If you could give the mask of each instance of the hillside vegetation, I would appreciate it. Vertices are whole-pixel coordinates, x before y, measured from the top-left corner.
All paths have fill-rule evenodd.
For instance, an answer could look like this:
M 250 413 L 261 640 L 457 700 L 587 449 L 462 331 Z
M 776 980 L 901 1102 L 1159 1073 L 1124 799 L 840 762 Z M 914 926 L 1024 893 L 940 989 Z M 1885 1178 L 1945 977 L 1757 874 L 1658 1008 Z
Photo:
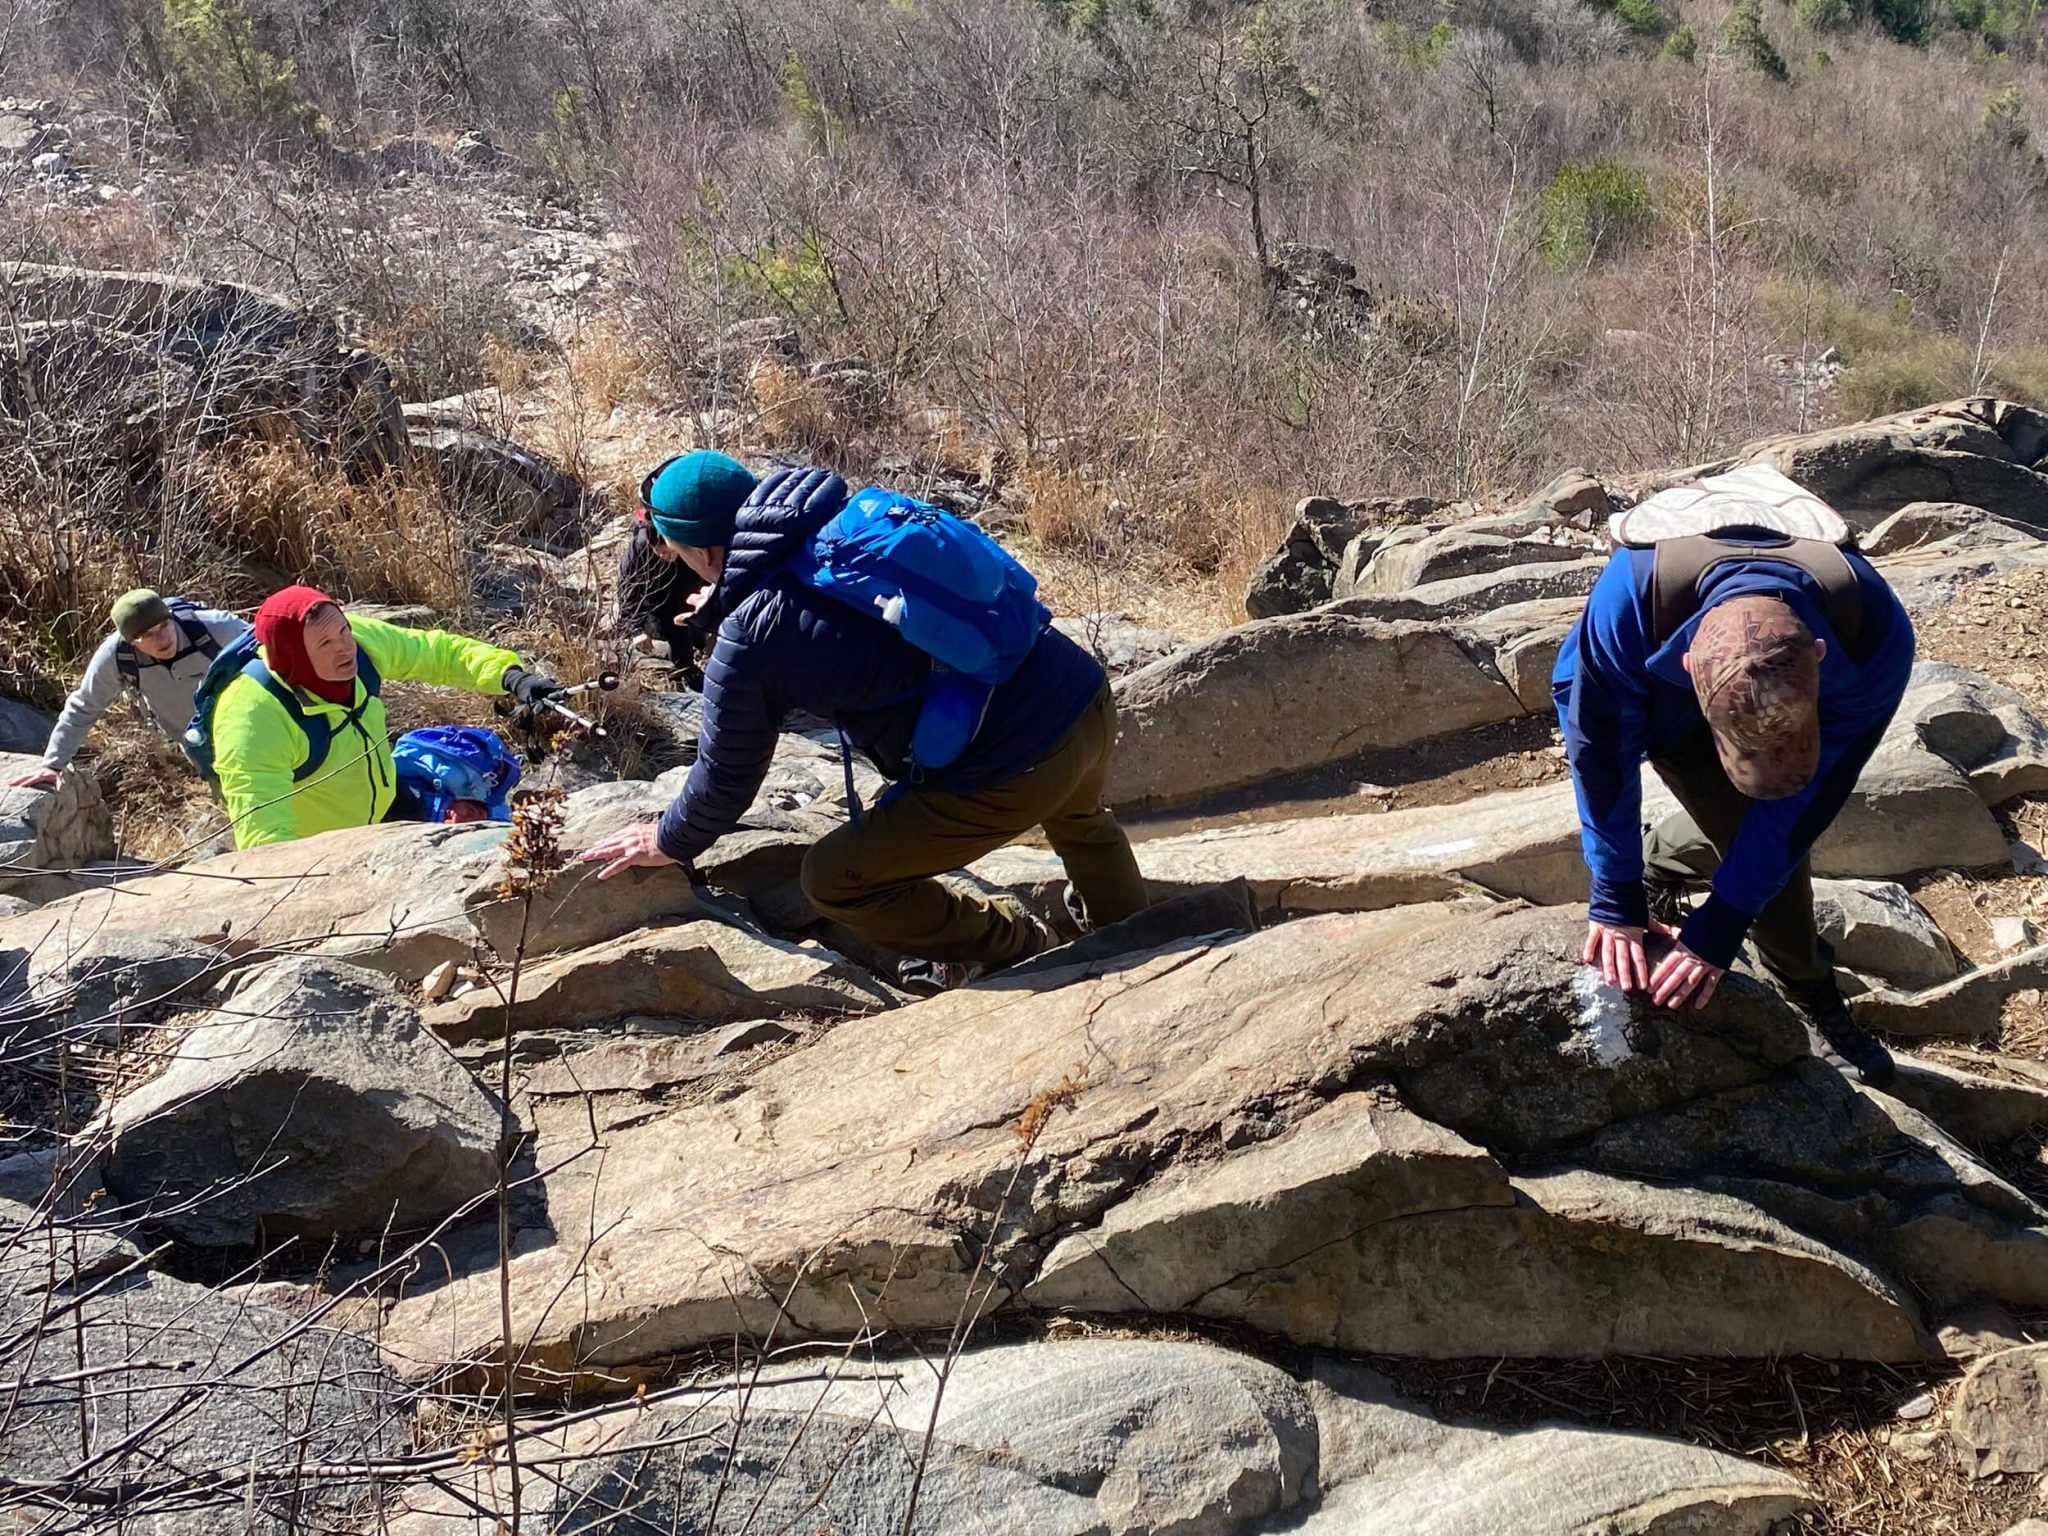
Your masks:
M 70 196 L 20 160 L 0 167 L 0 258 L 164 268 L 250 282 L 335 311 L 393 363 L 409 400 L 534 379 L 598 348 L 601 399 L 711 409 L 738 393 L 757 412 L 727 445 L 807 453 L 902 479 L 946 468 L 1007 489 L 1043 555 L 1230 596 L 1305 492 L 1505 495 L 1575 461 L 1609 471 L 1690 462 L 1746 437 L 1986 390 L 2048 400 L 2048 179 L 2034 125 L 2048 121 L 2047 21 L 2016 0 L 1745 0 L 1734 8 L 1640 0 L 1380 0 L 673 0 L 370 0 L 342 11 L 285 0 L 0 0 L 0 91 L 44 97 L 69 127 Z M 538 322 L 507 296 L 519 225 L 573 230 L 603 243 L 604 278 Z M 873 389 L 856 424 L 799 369 L 709 367 L 730 326 L 774 315 L 794 327 L 806 359 L 850 359 Z M 528 174 L 483 188 L 429 174 L 461 134 L 482 135 Z

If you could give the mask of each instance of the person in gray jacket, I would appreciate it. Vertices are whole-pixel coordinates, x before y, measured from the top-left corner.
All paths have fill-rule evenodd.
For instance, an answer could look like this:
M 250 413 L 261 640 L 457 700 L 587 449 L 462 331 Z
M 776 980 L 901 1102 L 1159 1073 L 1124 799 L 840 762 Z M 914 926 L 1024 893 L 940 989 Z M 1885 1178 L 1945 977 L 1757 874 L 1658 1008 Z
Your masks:
M 160 728 L 176 742 L 192 718 L 195 694 L 215 656 L 249 627 L 230 612 L 206 608 L 177 597 L 167 599 L 148 589 L 127 592 L 113 604 L 111 615 L 116 631 L 97 648 L 78 687 L 71 693 L 48 742 L 39 767 L 10 781 L 14 787 L 54 788 L 93 725 L 125 688 L 134 690 Z

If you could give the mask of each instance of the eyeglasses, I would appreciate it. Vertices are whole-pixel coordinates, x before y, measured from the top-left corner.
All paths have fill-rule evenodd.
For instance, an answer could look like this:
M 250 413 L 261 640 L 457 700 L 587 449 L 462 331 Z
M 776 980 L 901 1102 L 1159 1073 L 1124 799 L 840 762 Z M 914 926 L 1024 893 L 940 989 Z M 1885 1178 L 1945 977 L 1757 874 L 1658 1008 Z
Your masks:
M 673 455 L 660 463 L 643 478 L 639 490 L 639 506 L 650 512 L 654 510 L 651 503 L 651 493 L 655 483 L 664 471 L 687 455 Z

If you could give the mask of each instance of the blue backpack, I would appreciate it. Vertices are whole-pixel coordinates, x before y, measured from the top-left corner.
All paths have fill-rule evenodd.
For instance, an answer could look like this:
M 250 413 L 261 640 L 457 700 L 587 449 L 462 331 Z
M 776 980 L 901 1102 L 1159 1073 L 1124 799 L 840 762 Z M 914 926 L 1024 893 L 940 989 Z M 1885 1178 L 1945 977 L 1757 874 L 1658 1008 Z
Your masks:
M 293 773 L 293 783 L 301 783 L 320 769 L 330 749 L 334 725 L 324 713 L 304 711 L 293 688 L 273 675 L 260 657 L 257 636 L 252 628 L 222 649 L 212 661 L 195 694 L 193 716 L 181 739 L 182 748 L 198 773 L 210 783 L 217 783 L 212 722 L 220 696 L 237 677 L 247 675 L 259 683 L 284 709 L 309 744 L 306 759 Z M 345 714 L 342 725 L 352 724 L 381 690 L 381 677 L 365 650 L 357 648 L 357 675 L 366 688 L 363 704 Z
M 861 490 L 809 540 L 793 569 L 810 588 L 886 622 L 935 663 L 912 740 L 912 763 L 919 769 L 943 768 L 956 760 L 977 733 L 994 688 L 1014 674 L 1031 652 L 1052 616 L 1036 596 L 1036 579 L 1003 548 L 974 525 L 909 496 L 877 487 Z
M 429 727 L 406 732 L 393 746 L 398 792 L 392 815 L 397 818 L 439 823 L 453 801 L 466 800 L 484 804 L 489 821 L 510 821 L 507 797 L 522 775 L 519 762 L 494 731 L 476 727 Z

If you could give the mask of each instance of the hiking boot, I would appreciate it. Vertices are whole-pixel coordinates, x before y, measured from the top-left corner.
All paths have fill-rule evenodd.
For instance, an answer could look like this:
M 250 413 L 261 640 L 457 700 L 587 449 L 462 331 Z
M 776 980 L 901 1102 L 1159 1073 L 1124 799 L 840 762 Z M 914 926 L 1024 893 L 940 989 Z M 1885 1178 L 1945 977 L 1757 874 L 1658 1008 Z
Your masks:
M 1653 922 L 1660 922 L 1673 928 L 1682 927 L 1690 912 L 1687 887 L 1683 883 L 1648 874 L 1644 882 L 1648 913 Z
M 1094 925 L 1088 918 L 1083 901 L 1076 887 L 1070 881 L 1062 889 L 1062 904 L 1078 932 L 1084 936 L 1094 931 Z
M 1048 924 L 1028 911 L 1025 915 L 1033 934 L 1024 952 L 1012 960 L 999 965 L 969 960 L 944 961 L 906 957 L 898 964 L 898 981 L 908 989 L 931 996 L 965 987 L 982 978 L 1057 947 L 1062 942 Z
M 1853 1067 L 1862 1082 L 1875 1088 L 1888 1087 L 1896 1077 L 1895 1062 L 1886 1047 L 1864 1027 L 1857 1023 L 1839 992 L 1830 988 L 1824 996 L 1808 996 L 1795 999 L 1805 1014 L 1814 1032 L 1828 1049 L 1818 1054 L 1838 1068 Z

